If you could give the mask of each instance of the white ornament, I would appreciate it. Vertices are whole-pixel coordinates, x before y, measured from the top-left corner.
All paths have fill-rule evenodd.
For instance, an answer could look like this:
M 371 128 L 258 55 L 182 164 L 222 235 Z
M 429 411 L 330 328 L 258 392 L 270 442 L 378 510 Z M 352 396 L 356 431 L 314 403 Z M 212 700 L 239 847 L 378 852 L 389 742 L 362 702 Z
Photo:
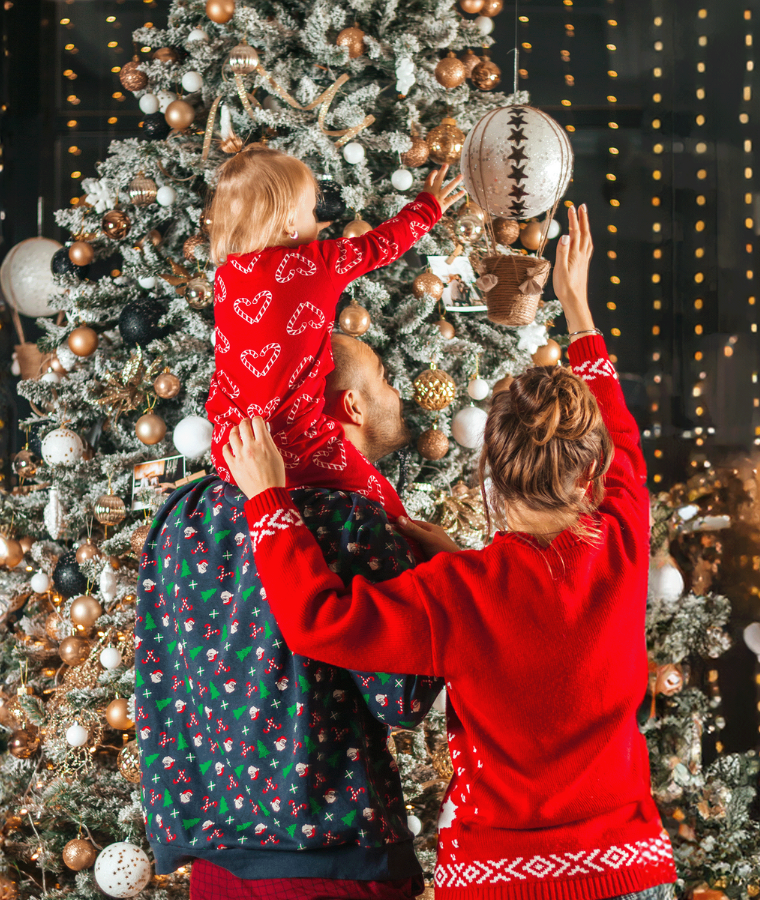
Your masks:
M 142 287 L 149 290 L 156 288 L 157 280 L 155 276 L 149 275 L 151 276 L 146 276 L 138 277 L 138 284 Z
M 694 518 L 699 512 L 699 507 L 693 503 L 680 508 L 677 511 L 680 518 L 685 522 Z
M 158 189 L 156 196 L 156 201 L 162 206 L 169 207 L 177 200 L 177 192 L 171 185 L 165 185 Z
M 47 465 L 71 465 L 77 462 L 82 456 L 84 447 L 81 438 L 74 432 L 66 427 L 62 427 L 49 432 L 42 441 L 42 456 Z
M 157 97 L 154 93 L 146 93 L 139 99 L 138 104 L 140 109 L 144 114 L 149 115 L 153 114 L 159 111 L 159 101 Z
M 396 190 L 405 191 L 411 187 L 413 182 L 413 174 L 407 169 L 402 168 L 393 172 L 391 176 L 391 183 Z
M 669 603 L 675 603 L 681 596 L 684 589 L 683 577 L 678 569 L 670 563 L 659 565 L 654 562 L 650 565 L 649 580 L 649 594 L 652 598 Z
M 478 377 L 479 378 L 472 378 L 468 384 L 467 391 L 470 397 L 478 401 L 482 400 L 489 394 L 489 387 L 487 382 L 483 379 Z
M 58 288 L 53 279 L 51 268 L 52 257 L 63 246 L 55 240 L 39 237 L 27 239 L 17 244 L 8 252 L 0 266 L 0 287 L 9 308 L 15 308 L 23 315 L 33 317 L 54 315 L 58 309 L 58 305 L 50 306 L 51 302 L 57 304 L 57 296 Z
M 58 540 L 63 532 L 64 524 L 64 512 L 58 488 L 51 487 L 48 501 L 43 511 L 43 522 L 50 536 L 54 540 Z
M 98 886 L 111 897 L 124 898 L 135 896 L 143 890 L 152 877 L 151 865 L 148 857 L 142 849 L 128 842 L 117 842 L 107 846 L 98 854 L 94 867 L 94 877 Z
M 460 166 L 465 187 L 474 202 L 495 216 L 523 219 L 539 215 L 552 207 L 564 194 L 570 182 L 573 168 L 573 152 L 567 133 L 555 120 L 539 110 L 528 106 L 503 107 L 488 113 L 469 131 L 463 147 Z M 516 181 L 512 171 L 520 169 Z
M 102 650 L 99 659 L 100 663 L 105 669 L 110 670 L 115 669 L 122 664 L 122 654 L 117 648 L 108 646 Z
M 17 354 L 14 350 L 12 357 L 11 370 L 10 368 L 11 374 L 17 377 L 21 375 L 21 369 Z
M 179 453 L 190 459 L 198 458 L 210 450 L 213 427 L 212 423 L 204 417 L 193 415 L 189 415 L 180 420 L 173 432 L 172 440 Z
M 408 56 L 403 56 L 397 59 L 396 68 L 396 91 L 402 95 L 406 95 L 416 81 L 414 61 Z
M 407 815 L 407 826 L 414 836 L 419 835 L 422 829 L 422 825 L 421 821 L 417 816 L 413 815 Z
M 78 723 L 75 723 L 66 730 L 66 740 L 69 745 L 73 747 L 80 747 L 85 745 L 89 737 L 89 731 Z
M 65 341 L 58 346 L 55 352 L 60 365 L 68 372 L 74 369 L 79 359 L 73 352 L 68 345 L 68 341 Z
M 231 119 L 230 107 L 226 104 L 222 104 L 220 111 L 220 135 L 223 141 L 229 139 L 233 131 Z
M 99 587 L 101 596 L 106 602 L 110 602 L 115 599 L 117 590 L 117 583 L 113 568 L 109 559 L 104 566 L 99 577 Z
M 492 17 L 478 16 L 474 21 L 481 35 L 485 36 L 490 34 L 494 28 L 494 22 Z
M 357 142 L 353 141 L 345 145 L 343 152 L 345 160 L 350 164 L 355 165 L 361 162 L 365 157 L 365 150 L 363 146 Z
M 547 240 L 553 240 L 560 236 L 561 231 L 561 227 L 559 223 L 556 219 L 552 219 L 547 232 Z
M 203 42 L 207 42 L 209 39 L 207 32 L 200 28 L 194 28 L 188 35 L 186 39 L 187 43 Z
M 53 371 L 49 371 L 40 376 L 40 380 L 41 382 L 57 384 L 62 381 L 62 376 L 57 373 Z
M 188 93 L 194 93 L 202 89 L 203 83 L 203 79 L 200 73 L 196 71 L 189 71 L 184 74 L 181 81 L 183 89 Z
M 486 411 L 474 406 L 462 408 L 454 417 L 451 425 L 452 435 L 460 445 L 469 449 L 474 449 L 480 446 L 482 442 L 487 416 Z
M 96 213 L 104 213 L 110 210 L 115 206 L 118 195 L 117 187 L 109 180 L 105 178 L 99 179 L 90 178 L 82 180 L 82 187 L 86 192 L 86 202 L 94 206 Z
M 436 698 L 433 703 L 432 708 L 439 712 L 444 713 L 446 712 L 446 699 L 447 695 L 444 687 Z
M 48 589 L 50 585 L 50 578 L 45 572 L 39 571 L 32 576 L 30 583 L 32 590 L 36 593 L 45 593 Z
M 745 627 L 743 633 L 743 637 L 746 645 L 752 652 L 758 655 L 758 659 L 760 660 L 760 623 L 754 622 Z
M 516 329 L 519 335 L 518 344 L 518 350 L 525 350 L 531 355 L 535 354 L 539 347 L 545 345 L 548 339 L 545 326 L 534 322 Z
M 161 90 L 157 92 L 156 96 L 159 103 L 159 110 L 161 113 L 165 113 L 169 105 L 177 99 L 176 93 L 168 90 Z

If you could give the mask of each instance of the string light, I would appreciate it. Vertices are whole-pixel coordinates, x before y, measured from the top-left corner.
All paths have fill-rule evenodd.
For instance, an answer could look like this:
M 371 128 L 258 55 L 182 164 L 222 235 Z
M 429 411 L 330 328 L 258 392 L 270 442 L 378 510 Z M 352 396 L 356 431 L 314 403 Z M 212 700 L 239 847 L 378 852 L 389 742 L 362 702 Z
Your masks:
M 560 51 L 564 81 L 561 105 L 569 109 L 572 105 L 571 96 L 575 86 L 575 79 L 571 69 L 573 43 L 575 35 L 575 28 L 572 18 L 572 2 L 565 11 L 565 26 L 564 35 Z M 570 121 L 565 126 L 566 130 L 571 133 L 576 132 L 574 121 Z
M 605 176 L 607 183 L 605 192 L 608 199 L 609 215 L 607 228 L 609 236 L 607 257 L 608 261 L 608 279 L 610 286 L 608 294 L 607 307 L 611 314 L 608 320 L 613 324 L 618 306 L 617 288 L 621 283 L 618 265 L 618 230 L 617 219 L 621 201 L 615 196 L 619 174 L 619 148 L 613 144 L 608 147 L 607 171 Z M 615 121 L 615 106 L 617 99 L 612 90 L 614 80 L 617 76 L 615 62 L 618 21 L 615 6 L 617 0 L 609 0 L 607 27 L 608 77 L 610 81 L 610 92 L 607 97 L 608 109 L 608 127 L 614 131 L 618 129 L 618 125 Z M 610 358 L 613 363 L 618 363 L 617 340 L 611 347 Z M 617 339 L 621 336 L 621 329 L 614 323 L 610 329 L 610 334 Z
M 754 70 L 754 57 L 752 24 L 752 10 L 748 7 L 742 11 L 745 24 L 745 72 L 741 100 L 740 123 L 745 126 L 750 123 L 749 106 L 752 95 L 752 74 Z M 758 330 L 756 303 L 756 297 L 753 291 L 754 271 L 751 265 L 755 248 L 753 217 L 743 214 L 746 237 L 744 242 L 745 250 L 748 255 L 745 276 L 747 284 L 747 307 L 751 334 L 756 334 Z M 744 169 L 745 180 L 749 183 L 745 184 L 744 203 L 750 210 L 757 195 L 753 189 L 754 171 L 752 166 L 745 164 Z M 748 162 L 752 160 L 753 140 L 747 135 L 746 130 L 742 140 L 743 151 Z M 758 379 L 757 372 L 752 374 L 753 394 L 753 407 L 757 409 L 760 405 L 760 394 L 758 394 Z M 760 428 L 756 414 L 754 425 L 755 436 L 754 441 L 755 445 L 760 445 Z

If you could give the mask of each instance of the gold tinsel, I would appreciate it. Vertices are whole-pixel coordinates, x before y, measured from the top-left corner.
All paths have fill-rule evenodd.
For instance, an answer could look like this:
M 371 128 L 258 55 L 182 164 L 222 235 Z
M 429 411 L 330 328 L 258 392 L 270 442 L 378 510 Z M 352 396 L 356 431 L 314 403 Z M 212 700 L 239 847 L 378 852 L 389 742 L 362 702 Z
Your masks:
M 438 750 L 432 753 L 432 764 L 434 769 L 441 779 L 446 780 L 450 780 L 453 775 L 453 766 L 447 742 Z
M 474 542 L 484 542 L 488 536 L 487 524 L 480 486 L 470 488 L 460 481 L 453 488 L 451 494 L 443 494 L 434 521 L 442 527 L 460 544 L 470 544 Z
M 162 368 L 162 362 L 159 358 L 146 367 L 142 354 L 142 349 L 138 347 L 131 355 L 126 365 L 117 373 L 111 373 L 106 382 L 99 385 L 104 391 L 95 401 L 112 417 L 114 425 L 121 414 L 133 411 L 142 405 L 153 381 Z

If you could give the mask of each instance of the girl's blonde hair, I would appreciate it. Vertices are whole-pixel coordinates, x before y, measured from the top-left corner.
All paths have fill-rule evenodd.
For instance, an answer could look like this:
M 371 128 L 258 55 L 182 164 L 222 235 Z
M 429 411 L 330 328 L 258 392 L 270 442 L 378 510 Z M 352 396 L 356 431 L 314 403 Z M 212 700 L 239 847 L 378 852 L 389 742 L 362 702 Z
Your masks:
M 223 264 L 230 255 L 256 252 L 275 242 L 290 221 L 304 189 L 312 185 L 318 193 L 318 185 L 312 171 L 302 161 L 262 144 L 250 144 L 220 166 L 218 182 L 210 210 L 210 256 L 215 265 Z

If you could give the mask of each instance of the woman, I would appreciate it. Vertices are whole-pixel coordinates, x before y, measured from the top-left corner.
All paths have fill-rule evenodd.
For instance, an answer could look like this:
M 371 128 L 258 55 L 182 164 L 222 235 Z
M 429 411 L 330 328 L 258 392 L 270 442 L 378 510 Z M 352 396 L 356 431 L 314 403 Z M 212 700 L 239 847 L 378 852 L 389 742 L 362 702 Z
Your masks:
M 258 572 L 290 649 L 337 665 L 441 675 L 447 682 L 447 730 L 454 771 L 440 815 L 436 900 L 596 900 L 633 896 L 640 900 L 670 896 L 675 878 L 671 847 L 650 794 L 648 753 L 635 716 L 648 684 L 644 624 L 649 554 L 649 503 L 638 433 L 587 303 L 587 275 L 593 246 L 585 206 L 569 212 L 570 232 L 559 244 L 553 282 L 571 334 L 569 369 L 531 368 L 493 399 L 485 431 L 479 476 L 491 478 L 489 507 L 503 529 L 483 551 L 459 551 L 441 529 L 422 523 L 399 523 L 427 551 L 430 561 L 396 579 L 376 586 L 355 578 L 350 594 L 328 568 L 284 489 L 283 463 L 261 420 L 240 424 L 224 454 L 238 484 L 251 499 L 246 505 Z

